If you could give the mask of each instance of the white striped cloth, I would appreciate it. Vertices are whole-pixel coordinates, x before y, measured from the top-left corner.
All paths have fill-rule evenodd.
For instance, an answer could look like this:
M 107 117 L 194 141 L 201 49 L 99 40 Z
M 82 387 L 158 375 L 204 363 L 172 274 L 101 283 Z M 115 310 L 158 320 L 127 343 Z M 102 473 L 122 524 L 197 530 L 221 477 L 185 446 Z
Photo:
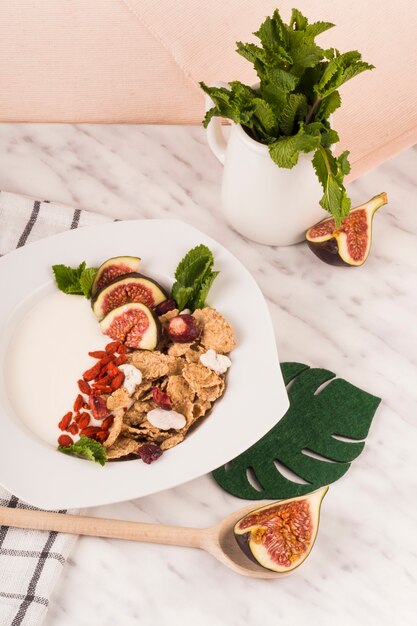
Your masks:
M 53 588 L 77 537 L 60 533 L 17 529 L 0 526 L 0 626 L 39 626 L 45 617 Z M 106 222 L 109 218 L 61 204 L 38 200 L 7 192 L 0 192 L 0 256 L 33 241 L 74 228 Z M 34 509 L 21 501 L 0 486 L 0 506 Z

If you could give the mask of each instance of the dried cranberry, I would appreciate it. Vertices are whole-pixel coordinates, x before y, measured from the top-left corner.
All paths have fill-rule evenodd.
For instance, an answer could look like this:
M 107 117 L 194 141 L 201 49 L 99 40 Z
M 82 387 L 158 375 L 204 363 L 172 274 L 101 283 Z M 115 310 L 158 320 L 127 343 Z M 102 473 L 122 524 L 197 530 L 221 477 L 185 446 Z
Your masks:
M 137 453 L 144 463 L 149 464 L 155 461 L 161 456 L 163 452 L 160 447 L 154 444 L 144 444 L 137 449 Z
M 159 304 L 155 307 L 155 312 L 157 316 L 160 316 L 165 314 L 168 312 L 177 308 L 177 304 L 175 300 L 171 298 L 166 300 L 165 300 Z
M 169 337 L 173 342 L 184 343 L 192 342 L 199 337 L 201 333 L 201 329 L 197 324 L 195 318 L 189 314 L 182 314 L 171 319 L 168 325 L 168 333 Z
M 95 419 L 101 420 L 108 416 L 108 412 L 106 402 L 104 398 L 99 395 L 90 395 L 89 400 L 92 414 Z
M 155 387 L 152 393 L 153 399 L 158 406 L 164 410 L 168 410 L 172 409 L 172 403 L 170 398 L 168 394 L 160 389 L 159 387 Z

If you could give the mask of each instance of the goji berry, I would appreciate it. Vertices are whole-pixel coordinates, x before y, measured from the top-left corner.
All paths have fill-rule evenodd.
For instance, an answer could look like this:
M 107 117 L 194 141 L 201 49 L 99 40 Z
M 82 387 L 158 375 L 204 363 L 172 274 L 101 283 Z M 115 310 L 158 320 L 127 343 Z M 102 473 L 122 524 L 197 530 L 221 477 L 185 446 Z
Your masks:
M 79 394 L 78 395 L 73 406 L 74 411 L 77 412 L 83 407 L 84 401 L 83 396 Z
M 107 355 L 106 351 L 102 350 L 104 351 L 93 351 L 88 353 L 88 355 L 94 358 L 99 359 L 100 359 L 106 356 Z
M 88 395 L 91 393 L 91 389 L 89 384 L 85 381 L 83 380 L 79 380 L 77 384 L 81 392 Z
M 58 425 L 61 430 L 66 430 L 68 426 L 71 422 L 72 418 L 72 412 L 68 412 L 63 416 Z
M 113 378 L 117 376 L 119 374 L 119 370 L 115 364 L 113 363 L 109 363 L 107 367 L 107 372 L 109 376 Z
M 72 422 L 67 428 L 67 432 L 69 432 L 73 435 L 77 434 L 79 430 L 79 427 L 77 423 L 76 422 Z
M 83 413 L 78 421 L 78 425 L 80 430 L 85 430 L 83 429 L 87 428 L 90 422 L 90 416 L 86 413 Z
M 72 439 L 69 435 L 63 434 L 58 438 L 58 443 L 60 446 L 67 447 L 73 444 L 73 440 Z
M 127 362 L 127 358 L 125 354 L 121 354 L 121 355 L 117 357 L 114 361 L 114 364 L 117 366 L 121 365 Z
M 112 354 L 116 352 L 120 345 L 118 341 L 114 341 L 112 342 L 111 342 L 105 346 L 105 351 L 110 354 Z
M 98 427 L 90 426 L 86 428 L 82 430 L 81 430 L 80 434 L 83 436 L 85 436 L 91 438 L 95 438 L 95 435 L 102 430 L 100 429 L 102 428 Z
M 106 440 L 109 434 L 108 431 L 98 431 L 100 432 L 96 433 L 95 437 L 97 440 L 98 441 L 102 443 Z
M 100 370 L 101 370 L 111 362 L 113 361 L 114 357 L 112 354 L 110 355 L 106 355 L 105 357 L 101 358 L 98 364 L 100 364 Z
M 107 430 L 111 427 L 112 423 L 113 425 L 114 417 L 110 415 L 103 420 L 101 427 L 102 430 Z
M 83 373 L 83 379 L 88 382 L 89 382 L 93 380 L 98 376 L 100 372 L 101 366 L 99 360 L 99 362 L 94 365 L 94 366 L 87 370 Z
M 95 385 L 92 390 L 92 395 L 96 395 L 111 394 L 113 390 L 112 389 L 110 385 Z
M 124 374 L 123 372 L 119 372 L 115 377 L 111 383 L 111 388 L 113 391 L 118 389 L 122 386 L 124 379 Z
M 106 385 L 110 384 L 113 377 L 106 374 L 103 376 L 98 377 L 92 386 L 94 387 L 97 386 Z
M 128 348 L 124 344 L 120 344 L 117 351 L 119 355 L 124 355 L 128 352 Z

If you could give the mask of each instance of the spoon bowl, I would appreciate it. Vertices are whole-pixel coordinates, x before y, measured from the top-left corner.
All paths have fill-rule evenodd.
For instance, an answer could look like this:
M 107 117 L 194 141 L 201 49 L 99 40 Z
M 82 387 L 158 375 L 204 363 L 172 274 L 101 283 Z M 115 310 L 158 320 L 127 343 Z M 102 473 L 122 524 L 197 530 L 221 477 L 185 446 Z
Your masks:
M 242 575 L 257 578 L 269 579 L 287 576 L 290 572 L 280 573 L 269 570 L 254 562 L 248 558 L 239 546 L 234 535 L 234 525 L 243 517 L 264 505 L 271 504 L 270 502 L 259 502 L 256 507 L 250 505 L 240 509 L 232 513 L 215 525 L 205 530 L 207 540 L 204 549 L 222 563 L 234 571 Z

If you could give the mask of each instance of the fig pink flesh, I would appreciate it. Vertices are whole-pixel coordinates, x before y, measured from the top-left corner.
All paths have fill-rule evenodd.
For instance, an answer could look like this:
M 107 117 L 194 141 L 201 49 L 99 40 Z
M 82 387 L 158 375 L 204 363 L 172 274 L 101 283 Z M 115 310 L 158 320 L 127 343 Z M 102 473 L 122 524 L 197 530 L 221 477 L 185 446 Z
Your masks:
M 121 264 L 108 266 L 103 272 L 99 279 L 95 288 L 96 294 L 113 280 L 118 277 L 124 275 L 134 272 L 136 270 L 127 265 Z
M 124 343 L 129 347 L 137 347 L 138 344 L 143 336 L 149 328 L 150 324 L 149 320 L 145 312 L 140 310 L 134 309 L 136 310 L 126 311 L 124 314 L 117 317 L 111 322 L 105 333 L 113 339 Z
M 239 524 L 240 531 L 254 526 L 258 527 L 252 531 L 251 541 L 264 544 L 272 560 L 282 567 L 290 567 L 295 561 L 303 556 L 309 549 L 313 531 L 312 516 L 308 499 L 279 504 L 256 514 L 247 516 Z
M 155 303 L 152 291 L 144 285 L 133 282 L 132 283 L 122 284 L 111 289 L 110 293 L 104 297 L 102 304 L 102 314 L 105 315 L 112 310 L 120 306 L 129 302 L 140 302 L 149 307 L 153 307 Z

